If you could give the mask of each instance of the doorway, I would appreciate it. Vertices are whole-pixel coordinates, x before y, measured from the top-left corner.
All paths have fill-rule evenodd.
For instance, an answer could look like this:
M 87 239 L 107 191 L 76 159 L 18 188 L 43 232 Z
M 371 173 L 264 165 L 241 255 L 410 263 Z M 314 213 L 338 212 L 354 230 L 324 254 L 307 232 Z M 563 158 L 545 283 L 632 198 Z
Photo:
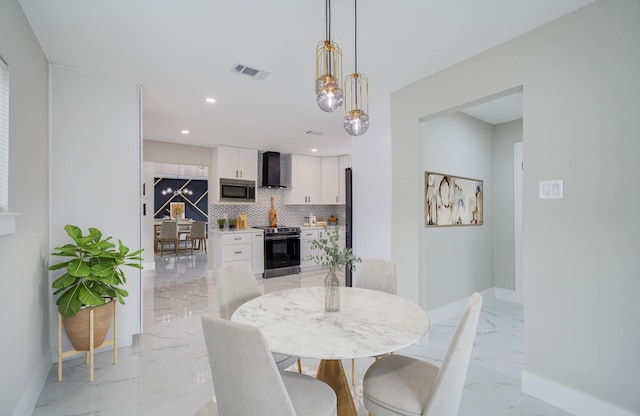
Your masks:
M 516 301 L 521 304 L 524 302 L 523 271 L 523 194 L 523 142 L 516 142 L 513 147 L 514 191 L 514 261 L 515 283 L 515 291 Z
M 481 100 L 471 105 L 462 106 L 444 114 L 440 114 L 421 120 L 421 170 L 462 177 L 469 177 L 484 180 L 485 222 L 481 227 L 454 227 L 443 229 L 434 228 L 425 229 L 421 223 L 420 244 L 429 254 L 420 257 L 421 281 L 421 300 L 425 305 L 438 304 L 446 293 L 455 299 L 452 287 L 472 287 L 482 290 L 494 287 L 496 298 L 516 303 L 523 303 L 522 240 L 522 116 L 523 92 L 519 89 Z

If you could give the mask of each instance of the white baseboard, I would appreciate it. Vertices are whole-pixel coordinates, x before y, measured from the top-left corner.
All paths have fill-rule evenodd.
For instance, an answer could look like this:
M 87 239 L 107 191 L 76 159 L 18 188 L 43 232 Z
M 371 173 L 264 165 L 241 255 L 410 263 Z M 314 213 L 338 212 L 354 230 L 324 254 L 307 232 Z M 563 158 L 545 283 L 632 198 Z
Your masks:
M 513 290 L 503 289 L 505 288 L 494 287 L 494 295 L 496 299 L 515 303 L 522 303 L 517 300 L 516 292 Z
M 47 378 L 52 365 L 49 359 L 50 353 L 49 349 L 47 349 L 42 356 L 39 364 L 32 376 L 17 405 L 12 415 L 15 416 L 28 416 L 32 414 Z
M 459 300 L 428 311 L 427 312 L 431 324 L 437 323 L 448 319 L 455 316 L 460 316 L 464 309 L 468 301 L 468 297 Z M 495 293 L 494 288 L 490 288 L 479 293 L 484 297 L 491 298 L 495 298 Z
M 589 394 L 527 371 L 523 369 L 521 382 L 522 386 L 522 392 L 539 399 L 570 413 L 576 416 L 638 416 L 637 413 L 624 409 Z

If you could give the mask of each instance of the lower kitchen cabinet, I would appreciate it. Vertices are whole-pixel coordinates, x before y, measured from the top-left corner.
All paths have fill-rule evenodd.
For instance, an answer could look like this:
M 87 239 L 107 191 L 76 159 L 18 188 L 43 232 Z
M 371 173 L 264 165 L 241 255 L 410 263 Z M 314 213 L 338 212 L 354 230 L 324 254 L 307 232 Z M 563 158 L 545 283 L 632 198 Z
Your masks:
M 300 247 L 301 269 L 303 270 L 308 269 L 315 266 L 319 267 L 313 260 L 309 260 L 307 256 L 317 254 L 317 250 L 314 250 L 311 248 L 312 242 L 319 238 L 319 230 L 315 229 L 304 229 L 304 227 L 301 231 L 300 240 Z
M 255 275 L 261 275 L 264 271 L 264 257 L 263 232 L 254 230 L 222 231 L 215 230 L 213 237 L 213 251 L 214 273 L 217 273 L 217 269 L 224 265 L 236 263 L 247 263 L 252 266 Z
M 325 228 L 311 227 L 307 228 L 303 227 L 301 228 L 300 243 L 301 265 L 302 271 L 322 268 L 323 266 L 316 264 L 313 260 L 305 259 L 310 255 L 316 255 L 318 254 L 317 250 L 312 249 L 312 241 L 323 238 L 327 238 Z M 345 247 L 345 227 L 339 227 L 339 237 L 338 244 L 341 249 Z
M 252 232 L 253 237 L 253 241 L 252 260 L 253 270 L 255 274 L 262 274 L 264 271 L 264 258 L 265 260 L 264 251 L 264 232 L 261 230 Z

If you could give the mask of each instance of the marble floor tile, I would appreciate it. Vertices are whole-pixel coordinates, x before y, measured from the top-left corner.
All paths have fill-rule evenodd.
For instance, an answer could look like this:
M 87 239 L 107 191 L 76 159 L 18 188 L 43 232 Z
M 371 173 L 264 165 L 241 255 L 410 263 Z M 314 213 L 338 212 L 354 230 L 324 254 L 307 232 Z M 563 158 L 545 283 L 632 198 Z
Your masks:
M 200 315 L 219 316 L 215 280 L 207 277 L 207 255 L 197 254 L 156 258 L 156 270 L 143 272 L 144 311 L 143 316 L 144 333 L 136 336 L 132 346 L 118 349 L 118 365 L 112 365 L 111 352 L 102 352 L 95 355 L 95 382 L 89 383 L 87 379 L 88 369 L 82 358 L 66 361 L 63 370 L 63 382 L 57 383 L 57 365 L 53 365 L 32 415 L 152 415 L 157 416 L 196 415 L 216 415 L 211 407 L 207 407 L 214 393 L 200 322 Z M 493 299 L 484 300 L 460 411 L 460 416 L 494 415 L 565 416 L 569 414 L 521 393 L 520 374 L 524 364 L 523 339 L 523 311 L 520 305 Z M 432 324 L 428 336 L 420 342 L 398 352 L 437 363 L 441 363 L 459 318 L 453 318 Z M 290 288 L 321 285 L 327 272 L 321 270 L 297 275 L 258 280 L 264 293 Z M 359 405 L 362 395 L 361 378 L 372 359 L 356 360 L 357 383 L 353 388 L 354 401 Z M 315 360 L 303 359 L 304 371 L 313 374 L 317 365 Z M 344 366 L 350 378 L 351 361 L 345 360 Z M 359 414 L 366 415 L 366 411 L 360 407 Z

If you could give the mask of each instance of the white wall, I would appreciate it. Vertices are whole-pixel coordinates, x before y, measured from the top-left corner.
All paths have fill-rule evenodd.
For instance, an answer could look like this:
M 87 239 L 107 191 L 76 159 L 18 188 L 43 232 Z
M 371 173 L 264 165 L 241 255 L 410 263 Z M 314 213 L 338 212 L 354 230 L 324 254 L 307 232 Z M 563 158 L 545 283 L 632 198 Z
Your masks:
M 353 208 L 353 250 L 356 255 L 363 258 L 391 258 L 391 174 L 391 168 L 390 111 L 389 102 L 385 102 L 378 107 L 370 109 L 371 123 L 370 128 L 365 135 L 352 138 L 352 160 Z
M 0 337 L 2 341 L 0 360 L 0 415 L 29 415 L 36 402 L 50 367 L 48 332 L 48 309 L 47 262 L 49 249 L 48 242 L 48 216 L 47 101 L 47 61 L 17 1 L 13 0 L 2 0 L 0 4 L 0 55 L 8 62 L 10 71 L 9 168 L 9 207 L 11 211 L 21 213 L 16 222 L 16 233 L 0 237 L 0 274 L 4 283 L 0 295 Z
M 640 291 L 640 222 L 636 219 L 640 200 L 639 176 L 640 132 L 640 76 L 640 3 L 636 0 L 603 0 L 404 88 L 392 95 L 392 186 L 392 254 L 398 265 L 399 294 L 412 299 L 419 285 L 419 241 L 421 185 L 418 120 L 500 92 L 523 86 L 524 95 L 523 140 L 526 144 L 524 155 L 524 283 L 526 372 L 550 384 L 567 385 L 579 397 L 588 397 L 640 413 L 640 397 L 637 393 L 637 376 L 640 372 L 640 333 L 633 324 L 640 314 L 637 296 Z M 538 180 L 564 178 L 565 196 L 564 200 L 542 201 L 537 199 Z M 552 391 L 542 389 L 534 392 L 524 385 L 524 391 L 533 393 L 546 400 L 553 400 Z
M 514 291 L 515 287 L 514 234 L 514 170 L 513 166 L 514 154 L 514 143 L 522 141 L 522 120 L 517 120 L 512 122 L 495 125 L 493 129 L 493 215 L 493 257 L 494 279 L 495 286 Z
M 213 152 L 213 148 L 162 142 L 151 140 L 143 140 L 143 160 L 146 162 L 167 163 L 183 165 L 189 165 L 206 166 L 211 171 L 213 161 L 212 156 Z
M 105 236 L 113 236 L 116 243 L 118 238 L 133 251 L 141 247 L 140 221 L 141 203 L 141 148 L 138 86 L 132 83 L 107 78 L 56 65 L 51 65 L 50 108 L 51 127 L 50 136 L 50 232 L 51 246 L 56 247 L 69 241 L 63 227 L 67 224 L 74 224 L 86 231 L 88 227 L 95 227 L 101 230 Z M 138 269 L 124 268 L 127 279 L 126 289 L 129 293 L 124 306 L 118 305 L 118 346 L 132 345 L 132 335 L 140 332 L 141 308 L 141 274 Z M 52 297 L 49 322 L 52 353 L 57 353 L 57 312 L 55 303 Z M 60 274 L 56 272 L 50 275 L 51 281 Z M 63 348 L 67 349 L 71 346 L 66 339 Z M 143 257 L 153 256 L 153 252 L 143 253 Z
M 453 114 L 443 115 L 420 123 L 419 147 L 420 159 L 420 170 L 418 174 L 422 175 L 422 196 L 419 200 L 422 221 L 417 224 L 420 228 L 420 304 L 428 310 L 460 299 L 460 293 L 478 292 L 494 287 L 493 270 L 493 178 L 493 126 L 477 119 L 458 112 Z M 483 180 L 483 224 L 478 226 L 424 227 L 424 171 L 433 172 Z

